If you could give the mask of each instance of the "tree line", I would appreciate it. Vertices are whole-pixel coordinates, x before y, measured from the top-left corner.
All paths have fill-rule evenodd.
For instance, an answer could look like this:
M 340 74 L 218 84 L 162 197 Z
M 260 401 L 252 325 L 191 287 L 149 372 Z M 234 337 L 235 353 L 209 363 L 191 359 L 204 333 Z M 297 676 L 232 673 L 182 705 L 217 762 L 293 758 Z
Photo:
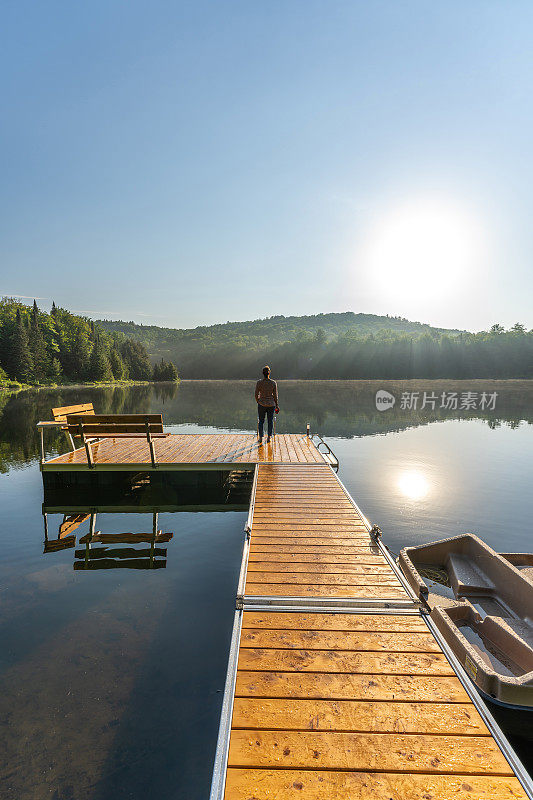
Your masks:
M 173 362 L 160 359 L 152 366 L 147 350 L 142 343 L 129 338 L 120 332 L 110 333 L 87 318 L 73 314 L 53 304 L 50 314 L 38 308 L 35 300 L 31 308 L 11 298 L 2 298 L 0 302 L 0 381 L 10 380 L 34 385 L 56 383 L 89 382 L 101 382 L 117 380 L 156 381 L 176 381 L 179 375 Z
M 194 331 L 175 331 L 160 329 L 160 336 L 155 336 L 158 329 L 127 323 L 101 323 L 115 332 L 123 325 L 130 335 L 145 344 L 152 356 L 169 354 L 178 365 L 181 377 L 194 379 L 211 378 L 249 379 L 259 375 L 264 364 L 270 364 L 277 378 L 333 379 L 500 378 L 533 378 L 533 333 L 517 322 L 509 331 L 496 323 L 490 330 L 477 333 L 446 331 L 425 326 L 423 330 L 401 330 L 389 326 L 390 318 L 380 317 L 382 327 L 368 332 L 367 325 L 349 328 L 338 334 L 331 334 L 331 328 L 318 328 L 312 333 L 305 329 L 294 332 L 285 340 L 272 340 L 261 332 L 255 336 L 252 324 L 245 323 L 246 331 L 233 325 L 198 329 Z

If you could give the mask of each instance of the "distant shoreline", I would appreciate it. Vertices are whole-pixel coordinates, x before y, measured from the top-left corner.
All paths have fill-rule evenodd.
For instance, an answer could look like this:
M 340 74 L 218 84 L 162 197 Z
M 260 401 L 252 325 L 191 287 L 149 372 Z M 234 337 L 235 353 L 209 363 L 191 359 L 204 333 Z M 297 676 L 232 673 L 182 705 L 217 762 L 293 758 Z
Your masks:
M 142 381 L 124 380 L 104 382 L 71 383 L 65 384 L 21 384 L 11 381 L 4 384 L 0 384 L 0 392 L 9 392 L 13 393 L 21 391 L 38 390 L 48 390 L 53 389 L 57 390 L 66 389 L 116 388 L 120 387 L 160 385 L 163 384 L 179 385 L 180 379 L 176 381 Z
M 522 383 L 533 383 L 533 378 L 462 378 L 458 379 L 448 378 L 424 378 L 396 378 L 392 379 L 384 378 L 342 378 L 338 379 L 296 378 L 275 378 L 277 384 L 301 383 L 334 384 L 345 384 L 352 383 L 373 385 L 374 384 L 395 386 L 411 383 L 423 384 L 477 385 Z M 218 378 L 212 379 L 208 378 L 180 379 L 179 383 L 237 383 L 248 384 L 257 380 L 257 376 L 249 378 Z
M 287 385 L 297 384 L 336 385 L 356 384 L 382 388 L 395 388 L 412 385 L 459 387 L 468 388 L 493 388 L 516 385 L 530 385 L 533 389 L 533 378 L 462 378 L 458 379 L 448 378 L 397 378 L 393 379 L 381 378 L 371 378 L 367 379 L 359 378 L 324 379 L 308 378 L 284 378 L 276 380 L 278 384 Z M 12 382 L 0 385 L 0 394 L 7 393 L 13 394 L 25 391 L 88 389 L 103 389 L 140 386 L 147 386 L 191 384 L 224 384 L 229 383 L 250 385 L 256 380 L 255 376 L 250 378 L 209 378 L 179 379 L 175 381 L 136 381 L 128 380 L 122 381 L 35 385 Z

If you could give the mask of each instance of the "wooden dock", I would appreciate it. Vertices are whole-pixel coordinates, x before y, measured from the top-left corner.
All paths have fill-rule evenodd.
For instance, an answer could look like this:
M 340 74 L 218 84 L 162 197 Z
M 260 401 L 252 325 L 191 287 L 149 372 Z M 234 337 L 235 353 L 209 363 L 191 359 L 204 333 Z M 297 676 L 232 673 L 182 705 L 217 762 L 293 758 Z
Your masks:
M 407 585 L 393 559 L 330 466 L 331 462 L 306 435 L 276 435 L 271 445 L 259 446 L 254 435 L 215 434 L 211 435 L 179 434 L 154 438 L 152 455 L 146 440 L 106 437 L 91 445 L 92 467 L 84 447 L 41 463 L 42 472 L 189 470 L 255 470 L 237 596 L 234 622 L 210 800 L 468 800 L 533 799 L 532 782 L 465 673 Z
M 383 545 L 369 534 L 370 525 L 328 465 L 260 464 L 256 471 L 238 592 L 234 629 L 211 794 L 211 800 L 371 800 L 480 800 L 531 797 L 528 777 L 462 669 L 418 605 Z
M 243 597 L 252 603 L 255 596 L 325 598 L 350 601 L 354 598 L 375 599 L 408 599 L 405 591 L 377 544 L 373 542 L 362 519 L 330 468 L 324 464 L 301 466 L 262 466 L 258 469 Z
M 324 464 L 324 458 L 311 439 L 305 435 L 289 434 L 277 434 L 271 443 L 260 446 L 255 435 L 249 434 L 169 434 L 163 437 L 152 439 L 158 470 L 172 470 L 202 468 L 225 469 L 246 468 L 253 469 L 256 463 L 291 464 Z M 152 470 L 150 450 L 145 438 L 121 438 L 105 437 L 90 446 L 95 469 L 113 471 Z M 89 469 L 85 447 L 80 447 L 72 451 L 45 461 L 41 465 L 42 471 L 84 471 Z

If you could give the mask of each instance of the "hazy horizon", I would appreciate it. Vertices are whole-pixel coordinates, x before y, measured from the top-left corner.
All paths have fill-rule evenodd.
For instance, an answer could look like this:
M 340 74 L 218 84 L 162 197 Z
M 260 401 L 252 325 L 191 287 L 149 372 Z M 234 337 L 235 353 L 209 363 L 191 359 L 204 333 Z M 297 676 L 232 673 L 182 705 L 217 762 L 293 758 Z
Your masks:
M 0 293 L 50 306 L 51 301 L 85 315 L 175 328 L 354 309 L 359 313 L 399 316 L 437 326 L 478 331 L 495 323 L 533 327 L 531 103 L 533 5 L 526 2 L 434 2 L 289 2 L 278 7 L 237 1 L 184 3 L 166 0 L 72 4 L 61 0 L 42 6 L 25 1 L 3 8 L 2 82 L 4 114 L 0 137 L 3 160 Z

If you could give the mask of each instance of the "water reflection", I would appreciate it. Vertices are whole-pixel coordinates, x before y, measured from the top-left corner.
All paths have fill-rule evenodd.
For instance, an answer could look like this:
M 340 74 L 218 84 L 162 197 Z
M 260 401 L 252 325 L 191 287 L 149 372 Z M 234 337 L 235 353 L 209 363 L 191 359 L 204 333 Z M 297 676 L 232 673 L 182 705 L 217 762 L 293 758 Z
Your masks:
M 39 504 L 24 502 L 25 481 L 3 495 L 2 605 L 0 611 L 1 662 L 0 667 L 0 745 L 4 755 L 0 768 L 0 796 L 9 800 L 113 800 L 150 797 L 208 797 L 243 539 L 244 513 L 157 513 L 155 525 L 153 512 L 96 510 L 93 515 L 56 507 L 43 518 Z M 28 472 L 41 493 L 39 470 L 34 467 Z M 165 560 L 166 568 L 150 567 L 150 556 L 154 563 Z M 14 487 L 22 473 L 13 472 L 9 477 Z M 83 563 L 88 549 L 89 576 Z M 43 520 L 47 523 L 43 555 Z
M 72 472 L 42 472 L 44 488 L 44 507 L 47 511 L 69 515 L 57 538 L 62 539 L 85 519 L 94 508 L 104 512 L 150 511 L 214 511 L 247 510 L 253 478 L 253 469 L 215 470 L 198 471 L 194 470 L 157 471 L 133 473 L 125 472 L 103 471 L 96 469 L 92 471 Z
M 79 544 L 85 547 L 75 550 L 73 569 L 79 570 L 124 569 L 159 569 L 167 567 L 167 549 L 156 545 L 169 542 L 174 534 L 170 532 L 164 532 L 158 529 L 158 511 L 152 512 L 152 531 L 136 533 L 102 533 L 96 530 L 97 511 L 88 513 L 64 515 L 63 520 L 59 525 L 57 538 L 50 538 L 49 533 L 48 513 L 43 511 L 44 531 L 44 554 L 72 548 L 76 546 L 76 535 L 75 530 L 87 520 L 89 520 L 89 532 L 79 538 Z M 148 544 L 148 547 L 131 547 L 132 544 Z M 116 547 L 109 547 L 112 543 Z
M 402 472 L 397 481 L 397 486 L 401 493 L 407 498 L 412 501 L 419 501 L 427 497 L 430 490 L 430 485 L 428 480 L 422 472 L 414 470 Z
M 309 421 L 312 431 L 327 437 L 350 437 L 383 434 L 442 421 L 482 419 L 493 429 L 503 425 L 518 427 L 522 421 L 533 423 L 533 381 L 388 381 L 279 381 L 281 412 L 276 423 L 278 432 L 304 432 Z M 189 425 L 202 428 L 253 431 L 257 425 L 252 381 L 185 381 L 178 385 L 172 384 L 102 388 L 61 388 L 0 395 L 0 472 L 15 468 L 38 458 L 40 445 L 36 422 L 51 419 L 51 408 L 61 406 L 92 402 L 97 413 L 162 413 L 165 427 Z M 467 391 L 479 394 L 497 392 L 496 408 L 441 408 L 437 406 L 403 408 L 399 399 L 404 392 L 421 397 L 430 393 L 437 396 L 454 391 L 460 395 Z M 47 456 L 64 451 L 69 448 L 61 431 L 49 431 L 47 435 Z M 398 400 L 394 406 L 380 412 L 376 407 L 376 392 L 381 389 L 392 392 Z

